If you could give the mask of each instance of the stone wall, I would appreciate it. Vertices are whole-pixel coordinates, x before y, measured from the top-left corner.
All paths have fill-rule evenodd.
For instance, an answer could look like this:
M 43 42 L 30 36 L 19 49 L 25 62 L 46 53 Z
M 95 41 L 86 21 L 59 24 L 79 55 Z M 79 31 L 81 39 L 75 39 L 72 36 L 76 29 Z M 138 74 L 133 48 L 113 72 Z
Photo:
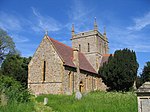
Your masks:
M 61 82 L 57 83 L 51 83 L 53 82 L 49 83 L 39 83 L 35 84 L 37 83 L 30 84 L 28 85 L 29 89 L 29 91 L 30 89 L 32 93 L 37 95 L 44 94 L 62 94 L 62 90 L 61 89 L 62 83 Z
M 48 37 L 45 36 L 35 53 L 29 64 L 28 69 L 29 67 L 28 76 L 28 85 L 29 89 L 31 89 L 34 94 L 39 93 L 50 93 L 54 94 L 57 93 L 61 93 L 62 89 L 62 84 L 63 68 L 63 64 L 62 60 L 61 60 L 52 44 Z M 44 61 L 46 62 L 45 69 L 45 81 L 43 77 L 44 73 Z
M 79 91 L 80 82 L 84 83 L 83 84 L 83 88 L 82 92 L 88 92 L 96 90 L 101 90 L 105 91 L 106 89 L 106 88 L 105 84 L 102 83 L 102 79 L 98 77 L 94 74 L 84 71 L 80 70 L 80 74 L 78 75 L 75 69 L 76 68 L 65 67 L 65 72 L 64 77 L 63 88 L 64 94 L 71 94 L 75 92 Z
M 97 31 L 93 30 L 94 31 L 82 32 L 78 34 L 75 34 L 72 38 L 72 47 L 75 48 L 82 49 L 79 51 L 82 52 L 86 57 L 95 70 L 98 72 L 98 70 L 100 66 L 100 64 L 102 57 L 103 54 L 107 54 L 108 52 L 107 53 L 108 49 L 106 52 L 106 48 L 108 48 L 108 44 L 105 43 L 107 43 L 103 35 Z M 89 52 L 88 49 L 88 45 L 89 47 Z M 80 44 L 80 48 L 79 47 Z
M 28 87 L 32 92 L 34 94 L 71 94 L 80 90 L 81 85 L 82 83 L 82 92 L 89 92 L 95 90 L 106 90 L 106 87 L 102 82 L 101 78 L 98 78 L 96 75 L 85 71 L 79 70 L 79 68 L 74 68 L 66 66 L 63 65 L 63 62 L 56 51 L 55 47 L 54 47 L 49 38 L 50 37 L 45 36 L 41 43 L 37 49 L 34 55 L 29 64 L 28 68 Z M 89 62 L 93 62 L 92 66 L 95 68 L 97 66 L 96 63 L 101 63 L 99 62 L 100 58 L 97 54 L 93 53 L 93 54 L 87 56 L 87 58 L 91 61 Z M 94 43 L 94 45 L 90 43 L 92 47 L 91 46 L 90 50 L 94 50 L 96 46 Z M 87 40 L 86 39 L 88 40 L 85 42 L 91 41 L 90 38 L 83 39 Z M 45 62 L 45 73 L 44 70 L 44 60 Z M 86 47 L 88 46 L 83 46 L 83 48 Z M 44 76 L 44 72 L 45 74 L 45 79 Z M 95 42 L 95 41 L 96 40 L 92 41 Z
M 85 73 L 87 72 L 81 72 L 80 79 L 80 81 L 83 81 L 84 87 L 84 92 L 88 92 L 98 90 L 106 91 L 107 86 L 101 81 L 103 80 L 96 75 L 98 74 L 87 73 L 89 72 Z

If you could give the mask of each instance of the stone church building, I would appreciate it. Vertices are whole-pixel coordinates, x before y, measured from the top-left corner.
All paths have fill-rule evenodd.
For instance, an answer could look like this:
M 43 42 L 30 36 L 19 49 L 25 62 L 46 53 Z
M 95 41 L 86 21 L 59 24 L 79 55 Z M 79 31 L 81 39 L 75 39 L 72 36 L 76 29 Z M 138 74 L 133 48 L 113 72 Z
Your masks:
M 90 31 L 85 32 L 81 32 L 75 35 L 74 26 L 72 26 L 72 39 L 71 37 L 72 44 L 72 48 L 50 37 L 46 34 L 43 39 L 33 56 L 28 66 L 28 87 L 32 92 L 34 94 L 71 94 L 78 91 L 83 92 L 87 92 L 97 90 L 106 90 L 106 87 L 102 80 L 98 75 L 98 70 L 101 65 L 106 61 L 107 61 L 109 56 L 108 51 L 109 51 L 108 44 L 108 40 L 106 36 L 106 31 L 102 34 L 98 31 L 98 27 L 95 19 L 94 25 L 94 29 Z

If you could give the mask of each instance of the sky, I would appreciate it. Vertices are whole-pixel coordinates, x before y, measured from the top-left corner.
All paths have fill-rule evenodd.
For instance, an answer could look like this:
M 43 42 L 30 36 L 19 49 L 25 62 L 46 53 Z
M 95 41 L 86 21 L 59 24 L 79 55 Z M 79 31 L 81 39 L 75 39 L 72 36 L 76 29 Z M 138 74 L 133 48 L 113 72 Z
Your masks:
M 96 17 L 97 22 L 99 31 L 103 34 L 104 30 L 104 27 L 106 27 L 106 31 L 109 42 L 110 53 L 114 53 L 114 51 L 119 49 L 128 48 L 135 51 L 137 56 L 137 60 L 139 64 L 139 69 L 138 73 L 140 74 L 146 62 L 150 60 L 150 0 L 0 0 L 0 28 L 4 29 L 13 39 L 16 45 L 16 48 L 20 51 L 22 56 L 28 57 L 33 55 L 44 36 L 47 29 L 48 35 L 53 38 L 71 47 L 71 40 L 70 42 L 71 34 L 71 27 L 74 23 L 76 33 L 82 32 L 84 31 L 93 30 L 94 18 Z

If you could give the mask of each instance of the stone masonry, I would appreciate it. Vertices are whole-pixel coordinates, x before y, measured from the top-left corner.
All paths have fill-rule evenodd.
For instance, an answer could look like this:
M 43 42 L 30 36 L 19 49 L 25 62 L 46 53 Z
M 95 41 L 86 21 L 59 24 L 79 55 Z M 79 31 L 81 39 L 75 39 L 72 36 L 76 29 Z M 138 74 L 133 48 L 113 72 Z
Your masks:
M 108 54 L 109 50 L 108 44 L 108 40 L 106 36 L 106 34 L 105 30 L 103 36 L 97 29 L 96 21 L 95 19 L 94 26 L 94 30 L 89 31 L 85 32 L 80 32 L 82 33 L 75 34 L 74 27 L 73 25 L 72 28 L 73 26 L 72 31 L 72 39 L 71 37 L 72 43 L 72 48 L 78 48 L 80 52 L 84 53 L 84 54 L 90 63 L 97 72 L 98 72 L 99 66 L 100 68 L 100 63 L 102 59 L 103 54 Z

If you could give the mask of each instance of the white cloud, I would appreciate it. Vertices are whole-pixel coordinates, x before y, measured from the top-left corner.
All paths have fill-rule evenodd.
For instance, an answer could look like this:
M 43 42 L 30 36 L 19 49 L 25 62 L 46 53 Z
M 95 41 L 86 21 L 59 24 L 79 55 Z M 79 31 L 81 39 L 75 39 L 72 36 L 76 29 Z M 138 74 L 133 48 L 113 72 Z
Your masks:
M 150 25 L 150 12 L 149 12 L 142 17 L 140 17 L 134 18 L 134 23 L 136 23 L 132 26 L 128 27 L 129 30 L 133 30 L 138 31 L 144 28 L 149 25 Z
M 16 34 L 12 34 L 11 36 L 13 39 L 15 43 L 22 43 L 29 42 L 29 39 L 23 36 Z
M 13 31 L 17 31 L 22 29 L 21 22 L 16 16 L 6 13 L 1 11 L 0 14 L 0 27 L 3 29 L 9 31 L 7 30 Z
M 89 27 L 86 26 L 91 25 L 90 20 L 91 22 L 91 15 L 93 11 L 93 8 L 85 7 L 84 3 L 79 0 L 74 0 L 71 6 L 69 12 L 68 10 L 69 24 L 68 22 L 65 26 L 70 30 L 73 23 L 75 27 L 75 31 L 78 32 L 82 31 L 82 30 L 86 31 L 84 30 L 89 30 Z M 93 20 L 94 22 L 94 17 Z
M 74 0 L 73 6 L 71 6 L 71 11 L 69 13 L 70 20 L 71 19 L 75 21 L 79 21 L 80 20 L 85 21 L 81 18 L 83 18 L 88 15 L 91 11 L 92 10 L 86 9 L 86 8 L 81 1 L 77 0 Z
M 150 52 L 150 45 L 146 45 L 141 44 L 137 45 L 131 46 L 134 50 L 135 48 L 135 51 L 146 52 Z
M 109 40 L 112 43 L 109 43 L 110 47 L 111 54 L 112 53 L 116 50 L 126 48 L 127 48 L 131 49 L 137 52 L 150 52 L 150 44 L 149 46 L 150 40 L 148 38 L 149 33 L 148 35 L 147 33 L 147 36 L 143 36 L 143 34 L 139 32 L 135 31 L 137 32 L 132 31 L 132 32 L 129 30 L 125 28 L 124 29 L 122 28 L 117 28 L 114 26 L 112 26 L 108 28 L 109 30 L 107 32 Z
M 39 13 L 36 8 L 32 7 L 31 6 L 32 10 L 32 11 L 35 17 L 37 17 L 35 19 L 36 23 L 35 21 L 33 25 L 32 23 L 32 29 L 35 31 L 39 31 L 37 32 L 41 31 L 45 31 L 46 30 L 54 32 L 55 31 L 59 31 L 62 27 L 62 26 L 58 21 L 53 18 L 49 16 L 44 16 Z

